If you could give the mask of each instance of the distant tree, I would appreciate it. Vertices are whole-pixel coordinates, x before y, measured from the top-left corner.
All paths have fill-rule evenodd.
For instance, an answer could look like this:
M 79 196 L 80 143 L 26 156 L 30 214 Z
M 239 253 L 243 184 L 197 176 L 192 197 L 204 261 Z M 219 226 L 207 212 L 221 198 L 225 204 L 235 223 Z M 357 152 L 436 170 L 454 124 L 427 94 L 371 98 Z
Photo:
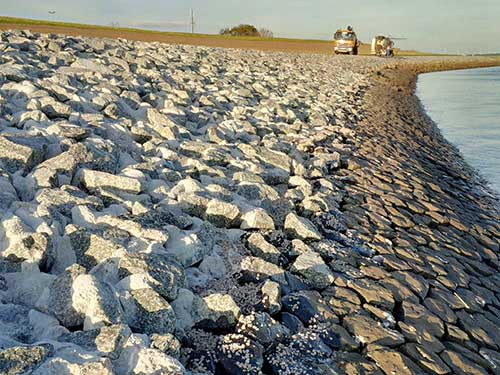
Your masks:
M 273 33 L 269 30 L 265 29 L 258 30 L 255 26 L 247 24 L 243 24 L 230 28 L 225 28 L 221 29 L 219 33 L 220 35 L 241 36 L 252 36 L 257 37 L 261 36 L 266 37 L 273 37 Z
M 259 34 L 261 37 L 268 38 L 273 38 L 274 36 L 273 32 L 267 29 L 264 28 L 260 28 L 262 29 L 259 29 Z

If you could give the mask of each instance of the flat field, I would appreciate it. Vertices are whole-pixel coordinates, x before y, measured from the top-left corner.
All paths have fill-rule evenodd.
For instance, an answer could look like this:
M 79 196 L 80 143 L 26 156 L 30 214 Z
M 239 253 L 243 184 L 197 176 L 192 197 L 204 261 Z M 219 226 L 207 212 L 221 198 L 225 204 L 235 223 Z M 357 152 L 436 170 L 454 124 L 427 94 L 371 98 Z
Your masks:
M 331 41 L 297 39 L 246 37 L 237 37 L 203 34 L 196 34 L 154 31 L 149 30 L 92 25 L 17 18 L 5 17 L 0 17 L 0 30 L 17 29 L 28 29 L 34 32 L 62 34 L 72 36 L 79 36 L 113 38 L 122 38 L 150 42 L 159 42 L 173 44 L 198 45 L 202 46 L 259 50 L 266 51 L 276 51 L 306 53 L 333 54 L 333 49 Z M 360 48 L 360 55 L 370 55 L 370 45 L 363 43 Z M 424 55 L 423 53 L 412 51 L 399 51 L 398 55 Z

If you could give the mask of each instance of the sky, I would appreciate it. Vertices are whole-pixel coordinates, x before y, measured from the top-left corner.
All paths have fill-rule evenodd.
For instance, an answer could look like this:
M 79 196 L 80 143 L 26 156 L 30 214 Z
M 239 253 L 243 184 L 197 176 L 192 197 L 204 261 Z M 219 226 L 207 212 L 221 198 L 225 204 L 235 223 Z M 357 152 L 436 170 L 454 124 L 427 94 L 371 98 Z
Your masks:
M 169 31 L 189 31 L 190 8 L 194 9 L 197 33 L 217 33 L 221 28 L 246 23 L 269 29 L 278 37 L 314 39 L 330 39 L 336 29 L 352 25 L 362 41 L 369 42 L 374 35 L 389 35 L 408 39 L 397 42 L 399 47 L 424 51 L 450 53 L 477 53 L 500 52 L 500 0 L 281 0 L 48 0 L 0 0 L 0 15 L 106 25 L 114 24 L 125 27 L 135 27 Z M 55 14 L 49 14 L 48 10 L 55 10 Z

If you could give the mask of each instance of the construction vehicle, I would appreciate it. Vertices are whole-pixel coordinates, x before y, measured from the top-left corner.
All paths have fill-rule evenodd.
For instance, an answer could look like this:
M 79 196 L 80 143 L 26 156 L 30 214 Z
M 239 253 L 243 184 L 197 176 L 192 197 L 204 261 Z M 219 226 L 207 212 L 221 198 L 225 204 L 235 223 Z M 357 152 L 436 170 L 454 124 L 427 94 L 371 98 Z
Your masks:
M 377 56 L 383 56 L 392 57 L 394 54 L 393 46 L 394 48 L 394 42 L 388 37 L 383 36 L 379 35 L 380 36 L 377 36 L 372 39 L 371 50 L 371 54 Z
M 375 56 L 393 57 L 395 53 L 394 40 L 406 40 L 406 38 L 396 38 L 389 36 L 388 37 L 379 35 L 372 39 L 371 48 L 371 54 Z
M 340 29 L 335 32 L 333 40 L 334 46 L 334 50 L 335 54 L 344 54 L 357 55 L 360 43 L 359 39 L 358 39 L 356 34 L 350 26 L 346 29 Z

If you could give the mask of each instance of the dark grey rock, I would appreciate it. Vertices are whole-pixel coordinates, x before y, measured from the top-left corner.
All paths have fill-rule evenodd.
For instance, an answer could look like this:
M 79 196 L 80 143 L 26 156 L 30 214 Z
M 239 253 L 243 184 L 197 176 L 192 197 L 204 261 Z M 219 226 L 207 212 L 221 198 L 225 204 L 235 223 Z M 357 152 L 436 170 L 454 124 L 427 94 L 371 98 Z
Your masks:
M 176 319 L 174 311 L 168 302 L 152 289 L 148 288 L 122 292 L 120 296 L 120 301 L 123 307 L 126 321 L 131 328 L 136 332 L 148 334 L 166 334 L 174 332 Z
M 53 353 L 54 349 L 52 345 L 48 344 L 32 346 L 21 346 L 0 350 L 0 373 L 7 375 L 15 375 L 19 374 L 30 373 L 35 369 L 48 357 Z
M 264 362 L 263 355 L 263 349 L 261 345 L 242 335 L 234 334 L 227 334 L 222 339 L 220 345 L 218 357 L 224 368 L 228 372 L 232 374 L 260 374 Z
M 8 172 L 13 173 L 18 170 L 21 169 L 28 171 L 43 160 L 45 156 L 46 144 L 46 139 L 39 137 L 16 135 L 0 135 L 0 163 Z
M 305 325 L 327 322 L 338 323 L 338 318 L 317 291 L 301 291 L 286 295 L 282 299 L 283 309 L 288 312 L 298 317 Z
M 123 278 L 131 275 L 144 273 L 150 276 L 150 286 L 154 289 L 161 295 L 168 300 L 173 300 L 176 298 L 179 288 L 182 288 L 184 284 L 184 270 L 168 256 L 160 254 L 135 253 L 137 254 L 128 254 L 121 258 L 119 269 L 119 277 Z

